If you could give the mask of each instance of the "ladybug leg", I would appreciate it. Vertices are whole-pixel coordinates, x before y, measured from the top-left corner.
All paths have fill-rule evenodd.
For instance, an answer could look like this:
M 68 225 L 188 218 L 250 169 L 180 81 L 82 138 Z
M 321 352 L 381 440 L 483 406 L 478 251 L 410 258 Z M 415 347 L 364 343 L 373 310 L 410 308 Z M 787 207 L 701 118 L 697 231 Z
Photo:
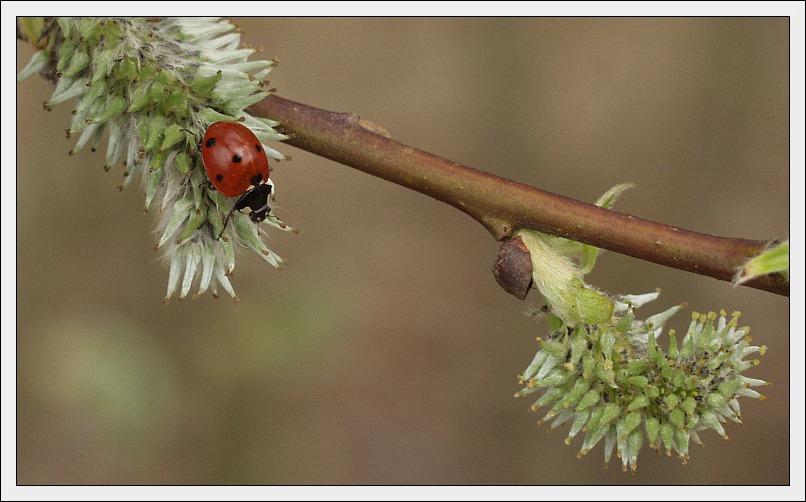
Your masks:
M 225 220 L 224 226 L 223 226 L 221 231 L 215 240 L 219 240 L 223 234 L 225 230 L 230 219 L 233 215 L 236 210 L 237 205 L 237 201 L 236 204 L 230 211 L 227 216 Z
M 248 191 L 237 200 L 228 214 L 221 232 L 218 236 L 217 240 L 221 238 L 228 222 L 235 212 L 247 208 L 251 209 L 249 216 L 252 221 L 256 223 L 262 222 L 267 217 L 271 210 L 268 204 L 268 199 L 272 191 L 272 186 L 269 182 L 257 186 Z

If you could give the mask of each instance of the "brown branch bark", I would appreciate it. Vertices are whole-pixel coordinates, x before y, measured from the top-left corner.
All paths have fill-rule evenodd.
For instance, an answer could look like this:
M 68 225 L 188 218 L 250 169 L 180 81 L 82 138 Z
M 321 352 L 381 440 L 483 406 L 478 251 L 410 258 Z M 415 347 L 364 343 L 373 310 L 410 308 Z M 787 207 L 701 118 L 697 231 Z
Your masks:
M 289 136 L 288 144 L 417 191 L 446 203 L 466 213 L 480 223 L 498 240 L 505 240 L 518 228 L 530 228 L 670 267 L 731 282 L 737 270 L 749 259 L 758 255 L 769 242 L 712 236 L 686 230 L 587 204 L 471 168 L 439 157 L 391 139 L 382 128 L 362 120 L 355 114 L 330 112 L 272 95 L 249 108 L 250 113 L 282 122 L 278 129 Z M 790 283 L 777 274 L 748 281 L 743 285 L 787 296 Z

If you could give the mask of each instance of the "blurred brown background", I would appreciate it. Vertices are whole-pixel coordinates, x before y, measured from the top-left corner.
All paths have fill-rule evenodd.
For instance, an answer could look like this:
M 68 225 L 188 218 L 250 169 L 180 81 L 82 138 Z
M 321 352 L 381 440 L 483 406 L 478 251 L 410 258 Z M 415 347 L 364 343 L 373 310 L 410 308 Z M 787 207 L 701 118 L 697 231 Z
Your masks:
M 429 198 L 287 146 L 277 147 L 294 158 L 276 168 L 277 213 L 301 233 L 273 233 L 271 245 L 292 264 L 281 274 L 245 250 L 239 254 L 233 283 L 242 302 L 209 296 L 162 305 L 169 271 L 153 248 L 156 239 L 137 184 L 120 194 L 121 168 L 104 174 L 102 153 L 67 156 L 75 140 L 64 140 L 71 104 L 46 112 L 41 107 L 53 88 L 37 76 L 17 87 L 17 363 L 18 483 L 467 484 L 781 484 L 789 481 L 789 299 L 606 252 L 589 281 L 612 293 L 663 291 L 659 301 L 642 309 L 645 316 L 686 300 L 691 307 L 670 325 L 685 331 L 691 310 L 740 310 L 756 341 L 770 348 L 751 375 L 772 381 L 766 402 L 743 399 L 744 426 L 728 425 L 729 442 L 710 431 L 703 434 L 707 448 L 693 446 L 688 465 L 643 448 L 637 477 L 622 473 L 617 459 L 604 471 L 601 445 L 579 461 L 580 438 L 565 446 L 565 429 L 548 434 L 527 410 L 532 401 L 513 399 L 517 376 L 531 360 L 543 329 L 522 315 L 524 308 L 542 305 L 536 292 L 523 303 L 499 290 L 490 271 L 498 246 L 472 219 Z M 338 111 L 352 111 L 387 128 L 395 138 L 440 156 L 589 202 L 618 182 L 633 181 L 639 186 L 621 197 L 617 210 L 702 232 L 762 240 L 789 234 L 788 19 L 678 19 L 332 19 L 239 19 L 245 42 L 266 47 L 260 57 L 281 59 L 269 79 L 283 97 Z M 18 70 L 26 64 L 33 50 L 18 41 Z

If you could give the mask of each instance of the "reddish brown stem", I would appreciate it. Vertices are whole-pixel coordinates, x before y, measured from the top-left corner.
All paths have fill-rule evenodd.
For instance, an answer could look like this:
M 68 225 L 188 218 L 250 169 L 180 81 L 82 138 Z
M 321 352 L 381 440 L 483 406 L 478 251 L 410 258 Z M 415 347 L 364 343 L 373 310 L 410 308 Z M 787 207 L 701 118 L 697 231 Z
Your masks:
M 648 261 L 730 282 L 739 268 L 750 258 L 760 254 L 768 242 L 711 236 L 658 223 L 581 202 L 512 181 L 453 162 L 390 139 L 382 128 L 362 120 L 355 114 L 330 112 L 272 95 L 250 108 L 250 113 L 282 122 L 279 130 L 290 136 L 286 143 L 417 191 L 449 204 L 471 216 L 480 223 L 498 240 L 505 240 L 518 228 L 529 228 L 578 241 Z M 789 296 L 789 282 L 777 274 L 749 281 L 744 285 L 782 295 Z

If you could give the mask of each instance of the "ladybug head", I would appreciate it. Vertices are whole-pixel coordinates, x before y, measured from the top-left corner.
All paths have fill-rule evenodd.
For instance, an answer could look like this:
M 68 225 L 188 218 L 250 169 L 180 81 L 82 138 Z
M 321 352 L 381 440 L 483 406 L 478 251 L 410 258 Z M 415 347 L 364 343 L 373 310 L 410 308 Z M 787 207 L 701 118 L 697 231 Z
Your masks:
M 236 210 L 237 212 L 247 208 L 251 209 L 249 216 L 252 222 L 258 223 L 265 220 L 271 210 L 268 204 L 268 199 L 271 194 L 273 185 L 269 182 L 260 184 L 254 187 L 242 195 L 236 202 L 226 218 L 224 226 L 218 237 L 219 239 L 226 228 L 228 222 Z
M 248 207 L 252 210 L 249 214 L 250 218 L 253 222 L 259 222 L 264 221 L 270 211 L 268 204 L 268 199 L 272 190 L 272 185 L 268 183 L 258 185 L 241 196 L 232 209 L 239 211 Z

